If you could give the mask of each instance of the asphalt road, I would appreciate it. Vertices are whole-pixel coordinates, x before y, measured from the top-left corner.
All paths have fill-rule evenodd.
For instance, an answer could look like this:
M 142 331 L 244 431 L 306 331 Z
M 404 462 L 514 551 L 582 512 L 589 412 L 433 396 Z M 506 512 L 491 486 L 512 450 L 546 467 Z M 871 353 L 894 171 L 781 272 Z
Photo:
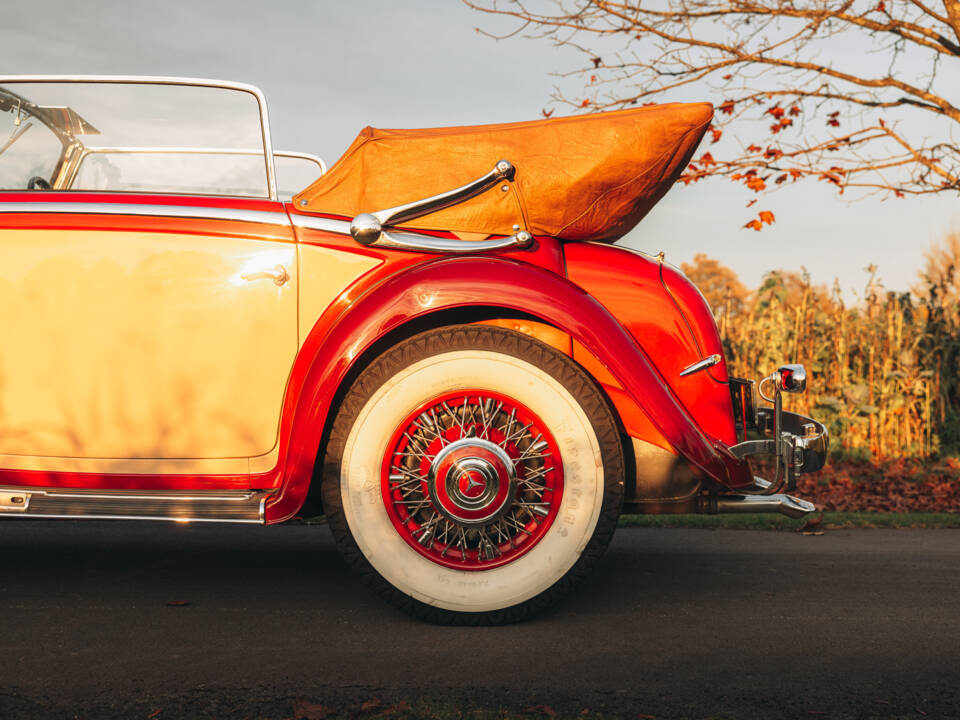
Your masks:
M 325 526 L 258 527 L 9 520 L 0 521 L 0 717 L 219 717 L 293 717 L 292 703 L 297 696 L 347 711 L 372 697 L 519 709 L 545 703 L 563 713 L 583 708 L 633 718 L 647 714 L 662 718 L 960 717 L 960 531 L 829 531 L 823 536 L 747 531 L 621 529 L 593 579 L 555 611 L 521 626 L 474 629 L 434 627 L 411 620 L 370 594 L 342 565 Z

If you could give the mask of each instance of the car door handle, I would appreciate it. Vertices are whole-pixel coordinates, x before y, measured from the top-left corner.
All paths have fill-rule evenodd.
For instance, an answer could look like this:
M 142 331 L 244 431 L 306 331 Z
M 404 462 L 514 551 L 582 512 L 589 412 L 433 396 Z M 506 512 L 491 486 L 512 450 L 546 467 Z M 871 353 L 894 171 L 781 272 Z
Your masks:
M 251 281 L 262 279 L 272 279 L 277 286 L 283 286 L 290 278 L 289 274 L 284 266 L 279 264 L 271 271 L 263 271 L 243 273 L 241 276 L 242 280 Z

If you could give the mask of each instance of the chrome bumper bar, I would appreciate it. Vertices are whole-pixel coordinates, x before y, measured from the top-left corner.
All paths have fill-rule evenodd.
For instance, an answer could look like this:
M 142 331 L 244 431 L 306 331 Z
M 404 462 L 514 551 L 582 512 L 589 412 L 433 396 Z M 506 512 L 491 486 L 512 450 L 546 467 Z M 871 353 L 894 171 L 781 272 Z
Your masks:
M 793 475 L 818 471 L 825 465 L 829 443 L 829 433 L 824 425 L 810 418 L 792 412 L 780 411 L 778 424 L 775 410 L 770 408 L 760 408 L 757 412 L 757 427 L 760 434 L 768 436 L 763 439 L 745 441 L 731 447 L 731 451 L 738 457 L 761 455 L 780 457 Z
M 772 398 L 760 391 L 761 396 L 772 403 L 773 407 L 756 407 L 757 388 L 753 382 L 731 378 L 730 386 L 738 435 L 744 440 L 730 448 L 736 457 L 767 456 L 775 461 L 775 477 L 772 483 L 763 483 L 745 491 L 749 495 L 772 495 L 782 488 L 795 489 L 798 475 L 818 471 L 825 465 L 829 444 L 829 432 L 823 424 L 805 416 L 782 410 L 782 392 L 801 392 L 805 387 L 805 372 L 800 365 L 781 366 L 778 372 L 763 381 L 774 380 L 775 393 Z M 752 431 L 754 437 L 747 439 L 747 431 Z

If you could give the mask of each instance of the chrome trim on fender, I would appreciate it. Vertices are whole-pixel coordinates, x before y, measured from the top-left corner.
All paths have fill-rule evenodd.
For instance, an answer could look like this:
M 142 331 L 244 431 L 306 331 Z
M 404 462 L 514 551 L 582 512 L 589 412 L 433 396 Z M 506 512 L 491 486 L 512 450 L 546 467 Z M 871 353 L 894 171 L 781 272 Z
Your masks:
M 680 378 L 691 375 L 719 364 L 722 360 L 722 356 L 719 354 L 713 354 L 709 356 L 693 363 L 682 370 L 679 374 Z
M 173 217 L 195 219 L 221 220 L 290 226 L 290 220 L 284 212 L 198 206 L 146 204 L 140 203 L 49 202 L 39 199 L 35 202 L 4 202 L 0 193 L 0 213 L 41 214 L 89 214 Z

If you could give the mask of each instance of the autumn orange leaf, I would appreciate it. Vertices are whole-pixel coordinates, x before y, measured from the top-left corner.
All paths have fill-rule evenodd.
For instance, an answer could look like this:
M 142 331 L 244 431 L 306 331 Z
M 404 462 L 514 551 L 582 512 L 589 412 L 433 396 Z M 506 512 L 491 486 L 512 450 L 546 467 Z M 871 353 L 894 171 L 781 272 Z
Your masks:
M 758 217 L 746 223 L 743 227 L 746 229 L 752 229 L 758 232 L 763 228 L 764 224 L 771 225 L 775 222 L 775 215 L 770 211 L 759 211 Z

